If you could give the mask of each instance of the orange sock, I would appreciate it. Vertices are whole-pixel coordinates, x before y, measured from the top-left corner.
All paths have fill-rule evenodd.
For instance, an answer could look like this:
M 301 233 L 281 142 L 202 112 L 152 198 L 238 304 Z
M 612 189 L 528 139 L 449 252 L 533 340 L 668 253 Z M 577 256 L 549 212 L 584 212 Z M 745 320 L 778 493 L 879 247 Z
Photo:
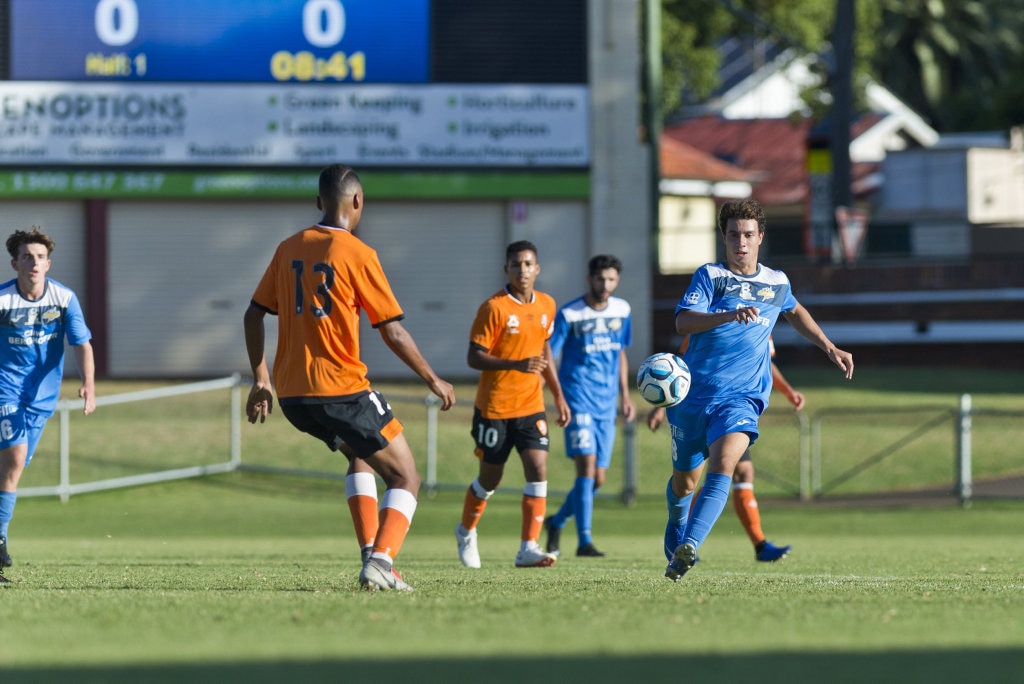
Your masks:
M 373 545 L 378 532 L 378 504 L 376 482 L 372 473 L 354 473 L 346 477 L 345 486 L 348 506 L 350 511 L 360 549 Z
M 415 496 L 407 490 L 395 489 L 390 489 L 385 492 L 381 505 L 379 530 L 373 549 L 373 556 L 385 554 L 392 563 L 397 555 L 408 533 L 417 503 Z
M 532 496 L 524 494 L 522 498 L 521 509 L 522 507 L 522 519 L 521 540 L 524 542 L 535 541 L 539 539 L 546 513 L 546 497 L 542 497 Z
M 462 527 L 468 531 L 474 529 L 477 525 L 487 505 L 487 497 L 479 497 L 472 484 L 467 490 L 465 497 L 461 521 Z
M 765 540 L 761 525 L 758 504 L 754 494 L 752 483 L 735 483 L 733 487 L 733 504 L 738 518 L 755 546 Z

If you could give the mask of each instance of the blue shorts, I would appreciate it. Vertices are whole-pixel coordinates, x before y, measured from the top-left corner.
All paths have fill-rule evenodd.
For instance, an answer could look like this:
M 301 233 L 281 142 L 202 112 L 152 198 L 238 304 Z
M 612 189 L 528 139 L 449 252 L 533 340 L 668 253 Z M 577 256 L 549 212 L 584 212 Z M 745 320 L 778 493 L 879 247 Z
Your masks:
M 49 416 L 25 410 L 17 404 L 7 404 L 0 407 L 0 450 L 21 444 L 28 444 L 25 466 L 29 464 L 37 447 Z
M 667 417 L 671 427 L 673 469 L 685 473 L 698 468 L 709 457 L 709 446 L 722 437 L 733 432 L 744 432 L 749 434 L 751 447 L 758 437 L 758 421 L 763 408 L 760 403 L 748 398 L 736 398 L 705 406 L 685 403 L 667 409 Z
M 610 466 L 616 431 L 615 418 L 606 419 L 596 418 L 592 414 L 572 412 L 571 422 L 564 429 L 565 439 L 566 456 L 571 459 L 579 456 L 596 455 L 596 467 L 606 469 Z

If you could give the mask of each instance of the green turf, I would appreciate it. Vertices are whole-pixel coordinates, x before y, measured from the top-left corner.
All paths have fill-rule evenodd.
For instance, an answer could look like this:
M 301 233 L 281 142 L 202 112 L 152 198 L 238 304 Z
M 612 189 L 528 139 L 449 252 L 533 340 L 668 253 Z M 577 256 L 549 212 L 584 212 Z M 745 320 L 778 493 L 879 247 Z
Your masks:
M 340 480 L 288 477 L 246 472 L 71 497 L 66 504 L 52 498 L 21 498 L 11 530 L 12 583 L 0 589 L 0 682 L 78 682 L 463 681 L 650 682 L 656 681 L 901 682 L 1019 681 L 1024 659 L 1024 553 L 1020 532 L 1024 501 L 979 501 L 971 508 L 841 508 L 828 501 L 831 495 L 951 485 L 955 434 L 943 414 L 955 409 L 959 393 L 970 392 L 982 413 L 973 418 L 975 477 L 1024 473 L 1023 373 L 949 369 L 861 369 L 850 384 L 826 367 L 785 371 L 807 398 L 807 417 L 822 424 L 822 481 L 831 488 L 822 503 L 798 503 L 798 433 L 793 414 L 778 396 L 765 415 L 755 457 L 764 525 L 770 539 L 796 547 L 791 559 L 761 565 L 729 508 L 701 550 L 701 562 L 676 585 L 663 577 L 664 482 L 668 472 L 668 436 L 638 428 L 639 499 L 633 509 L 620 505 L 622 439 L 595 515 L 595 540 L 609 558 L 577 560 L 570 551 L 550 570 L 517 570 L 511 566 L 518 541 L 522 473 L 513 462 L 480 525 L 483 570 L 462 569 L 451 533 L 461 508 L 461 492 L 476 473 L 469 434 L 473 387 L 459 384 L 457 409 L 440 417 L 438 477 L 443 486 L 434 497 L 424 495 L 398 565 L 414 594 L 370 594 L 357 590 L 358 556 Z M 220 392 L 102 408 L 93 417 L 72 416 L 72 483 L 226 460 L 228 395 Z M 243 462 L 340 474 L 339 457 L 293 430 L 278 412 L 263 426 L 243 425 Z M 384 389 L 403 422 L 424 473 L 423 387 L 396 385 Z M 56 483 L 58 431 L 51 425 L 21 486 Z M 574 474 L 556 434 L 549 463 L 551 506 L 558 505 Z M 105 383 L 101 395 L 139 389 L 139 383 Z M 880 453 L 880 457 L 848 480 L 841 477 Z M 575 538 L 571 524 L 562 537 L 570 548 Z
M 11 536 L 14 583 L 0 590 L 3 621 L 0 681 L 354 681 L 362 679 L 423 682 L 544 680 L 561 682 L 689 680 L 734 681 L 1013 681 L 1024 664 L 1024 550 L 1019 533 L 1024 502 L 980 502 L 972 508 L 850 509 L 761 498 L 764 522 L 772 540 L 795 545 L 793 556 L 778 564 L 759 564 L 729 508 L 701 550 L 702 561 L 677 584 L 665 579 L 661 547 L 664 502 L 644 496 L 633 509 L 602 499 L 595 514 L 595 536 L 607 559 L 577 559 L 569 552 L 550 570 L 513 569 L 520 515 L 518 496 L 500 493 L 493 497 L 479 529 L 483 568 L 475 571 L 460 567 L 451 530 L 458 518 L 462 496 L 454 491 L 423 498 L 398 566 L 416 590 L 413 594 L 372 594 L 357 590 L 358 556 L 339 482 L 242 473 L 233 474 L 74 497 L 65 505 L 54 499 L 21 500 Z M 562 537 L 571 548 L 575 536 L 570 525 Z

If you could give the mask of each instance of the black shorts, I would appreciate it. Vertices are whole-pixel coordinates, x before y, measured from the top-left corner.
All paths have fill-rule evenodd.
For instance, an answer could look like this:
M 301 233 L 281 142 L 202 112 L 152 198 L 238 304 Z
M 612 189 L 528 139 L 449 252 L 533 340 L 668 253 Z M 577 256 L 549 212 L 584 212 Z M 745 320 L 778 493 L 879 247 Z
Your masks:
M 279 404 L 285 416 L 294 427 L 321 440 L 334 452 L 346 442 L 359 458 L 367 458 L 386 447 L 392 439 L 402 432 L 402 425 L 393 415 L 390 405 L 378 391 L 367 391 L 362 393 L 325 402 L 311 403 L 310 398 L 285 400 Z
M 477 456 L 487 463 L 499 465 L 506 463 L 513 447 L 521 454 L 524 450 L 532 449 L 549 451 L 549 440 L 546 414 L 542 412 L 528 416 L 506 419 L 490 419 L 482 417 L 479 409 L 475 407 L 471 433 L 476 444 L 475 452 Z

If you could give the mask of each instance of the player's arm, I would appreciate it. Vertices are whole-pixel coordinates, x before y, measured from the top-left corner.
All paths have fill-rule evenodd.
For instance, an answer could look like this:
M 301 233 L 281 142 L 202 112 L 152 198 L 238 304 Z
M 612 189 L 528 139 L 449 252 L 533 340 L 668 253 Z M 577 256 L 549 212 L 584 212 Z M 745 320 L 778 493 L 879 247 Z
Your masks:
M 755 307 L 741 307 L 731 311 L 711 313 L 686 309 L 680 309 L 675 318 L 675 325 L 677 333 L 681 335 L 688 335 L 707 331 L 725 324 L 735 322 L 747 324 L 757 321 L 760 311 Z
M 95 409 L 95 365 L 94 354 L 91 342 L 87 341 L 80 345 L 73 345 L 71 348 L 75 358 L 82 382 L 81 386 L 78 391 L 78 396 L 84 400 L 84 415 L 90 415 Z
M 647 425 L 652 432 L 657 430 L 664 422 L 666 417 L 666 412 L 664 407 L 654 407 L 649 413 L 647 419 Z
M 633 422 L 636 417 L 636 409 L 631 399 L 628 363 L 628 359 L 625 350 L 621 348 L 619 358 L 619 387 L 620 401 L 623 418 L 626 422 Z
M 267 415 L 273 411 L 273 396 L 269 369 L 265 357 L 265 328 L 264 319 L 267 311 L 250 303 L 244 315 L 243 323 L 246 348 L 253 376 L 253 383 L 246 404 L 246 413 L 250 423 L 265 422 Z
M 564 397 L 556 369 L 551 348 L 549 343 L 545 340 L 543 353 L 542 357 L 546 363 L 541 373 L 554 399 L 557 414 L 556 423 L 561 427 L 565 427 L 571 421 L 571 411 Z
M 784 313 L 787 320 L 797 332 L 813 343 L 827 354 L 830 360 L 842 370 L 846 379 L 851 379 L 854 368 L 852 354 L 836 347 L 824 333 L 807 310 L 797 302 L 796 308 Z
M 471 342 L 467 354 L 467 363 L 473 370 L 488 371 L 514 370 L 526 373 L 542 373 L 548 365 L 550 357 L 539 356 L 522 359 L 510 359 L 490 354 L 484 347 Z
M 803 395 L 792 387 L 774 362 L 773 360 L 771 364 L 773 383 L 773 388 L 783 393 L 798 412 L 803 408 L 805 400 Z
M 447 410 L 455 404 L 455 398 L 453 386 L 436 375 L 432 368 L 422 355 L 412 336 L 398 320 L 393 320 L 379 326 L 378 329 L 385 343 L 394 354 L 423 380 L 433 394 L 441 400 L 441 410 Z

